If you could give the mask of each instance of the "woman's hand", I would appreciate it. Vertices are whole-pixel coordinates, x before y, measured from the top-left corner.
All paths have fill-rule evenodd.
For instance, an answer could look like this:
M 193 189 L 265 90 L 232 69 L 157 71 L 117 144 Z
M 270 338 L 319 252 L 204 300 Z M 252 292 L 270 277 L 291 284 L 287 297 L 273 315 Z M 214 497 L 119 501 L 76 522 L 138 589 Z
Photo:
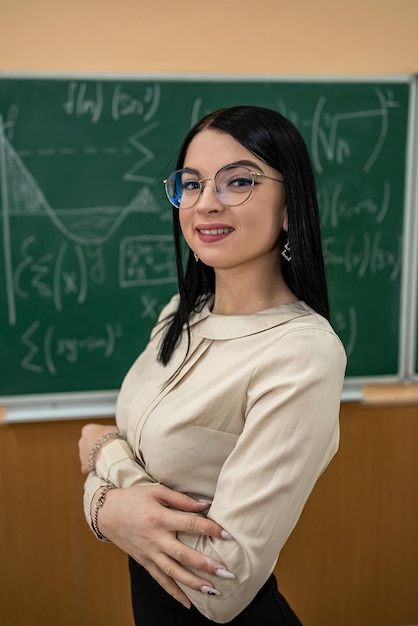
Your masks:
M 79 454 L 81 465 L 81 469 L 82 473 L 86 474 L 89 472 L 88 465 L 89 454 L 96 441 L 103 435 L 113 432 L 118 432 L 118 429 L 116 425 L 108 426 L 92 423 L 84 426 L 79 441 Z M 96 455 L 96 462 L 97 462 L 102 448 L 100 448 Z M 109 442 L 105 442 L 102 447 L 103 447 L 112 441 L 110 439 Z
M 186 546 L 177 539 L 176 532 L 182 532 L 207 535 L 227 540 L 233 538 L 215 522 L 199 514 L 210 506 L 210 502 L 201 502 L 158 484 L 147 486 L 135 486 L 123 489 L 113 489 L 107 493 L 105 504 L 100 510 L 98 524 L 102 534 L 126 553 L 130 555 L 149 572 L 152 577 L 173 597 L 189 608 L 191 602 L 176 583 L 178 581 L 193 589 L 219 596 L 212 583 L 186 569 L 190 567 L 224 578 L 236 578 L 224 565 Z M 97 496 L 101 493 L 98 489 Z

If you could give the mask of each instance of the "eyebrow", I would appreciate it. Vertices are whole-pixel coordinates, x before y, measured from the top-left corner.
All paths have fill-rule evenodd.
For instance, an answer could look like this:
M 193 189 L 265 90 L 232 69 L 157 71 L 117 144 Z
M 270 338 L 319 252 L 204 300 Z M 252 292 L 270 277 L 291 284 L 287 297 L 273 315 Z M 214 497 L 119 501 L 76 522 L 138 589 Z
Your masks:
M 218 171 L 226 167 L 243 166 L 248 167 L 251 169 L 255 168 L 256 169 L 261 172 L 262 172 L 262 170 L 258 164 L 250 160 L 246 160 L 244 159 L 242 160 L 236 161 L 229 163 L 225 164 L 225 165 L 218 169 Z M 195 174 L 200 176 L 200 172 L 198 169 L 191 167 L 184 167 L 185 170 L 195 173 Z
M 240 166 L 240 165 L 245 166 L 251 168 L 255 168 L 260 171 L 262 171 L 259 165 L 256 163 L 250 160 L 242 160 L 228 164 L 229 165 L 235 166 L 233 165 Z

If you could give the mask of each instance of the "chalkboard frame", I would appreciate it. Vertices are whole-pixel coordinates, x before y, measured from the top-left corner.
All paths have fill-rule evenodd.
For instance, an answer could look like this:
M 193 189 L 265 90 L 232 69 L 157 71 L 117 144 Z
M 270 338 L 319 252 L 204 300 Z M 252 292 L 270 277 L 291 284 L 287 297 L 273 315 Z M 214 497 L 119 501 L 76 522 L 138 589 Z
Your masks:
M 193 82 L 199 80 L 216 83 L 240 81 L 256 82 L 334 83 L 371 83 L 377 82 L 404 83 L 409 84 L 411 101 L 408 126 L 405 196 L 403 268 L 411 268 L 403 272 L 401 286 L 401 297 L 399 369 L 397 375 L 385 376 L 350 377 L 346 381 L 342 399 L 350 400 L 361 399 L 361 389 L 363 384 L 370 382 L 396 382 L 418 377 L 417 311 L 418 247 L 418 218 L 416 214 L 418 207 L 418 186 L 416 176 L 418 160 L 418 147 L 414 138 L 417 134 L 418 125 L 417 102 L 418 83 L 417 76 L 408 74 L 380 76 L 282 76 L 268 75 L 252 76 L 244 75 L 144 74 L 17 72 L 0 72 L 0 79 L 56 79 L 75 80 L 92 79 L 106 81 L 118 80 L 125 81 L 151 80 L 160 82 L 176 80 Z M 0 398 L 0 403 L 7 408 L 7 419 L 15 420 L 79 417 L 90 415 L 113 415 L 117 390 L 96 392 L 80 392 L 49 394 L 24 394 L 17 396 L 4 396 Z
M 405 281 L 407 283 L 406 288 L 410 290 L 406 309 L 408 318 L 406 324 L 407 328 L 405 340 L 406 350 L 405 360 L 406 364 L 405 379 L 418 381 L 418 75 L 415 75 L 414 80 L 415 87 L 411 92 L 410 143 L 408 147 L 410 168 L 407 190 L 410 197 L 408 203 L 410 207 L 409 216 L 409 233 L 410 263 L 408 264 L 410 275 Z

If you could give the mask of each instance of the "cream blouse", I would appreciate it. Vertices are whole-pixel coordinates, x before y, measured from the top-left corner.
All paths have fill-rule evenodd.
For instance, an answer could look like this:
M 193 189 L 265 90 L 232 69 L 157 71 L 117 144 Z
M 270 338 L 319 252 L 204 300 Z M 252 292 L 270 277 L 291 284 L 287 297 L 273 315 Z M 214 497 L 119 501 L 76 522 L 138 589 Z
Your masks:
M 207 514 L 231 534 L 235 540 L 230 541 L 179 533 L 182 542 L 223 563 L 237 576 L 235 581 L 208 576 L 222 596 L 209 596 L 181 586 L 201 613 L 218 624 L 230 621 L 246 607 L 273 571 L 280 552 L 296 523 L 316 481 L 337 451 L 339 438 L 339 408 L 346 361 L 344 348 L 328 322 L 304 303 L 299 301 L 245 316 L 222 316 L 211 314 L 209 303 L 190 318 L 190 348 L 185 360 L 187 337 L 186 332 L 167 367 L 156 361 L 164 323 L 157 324 L 148 346 L 135 362 L 124 380 L 117 403 L 117 425 L 128 441 L 115 440 L 103 448 L 96 468 L 98 476 L 88 476 L 85 488 L 85 514 L 90 522 L 90 503 L 95 490 L 106 481 L 118 487 L 160 483 L 178 491 L 211 499 L 212 504 Z M 161 313 L 160 320 L 177 308 L 177 295 Z

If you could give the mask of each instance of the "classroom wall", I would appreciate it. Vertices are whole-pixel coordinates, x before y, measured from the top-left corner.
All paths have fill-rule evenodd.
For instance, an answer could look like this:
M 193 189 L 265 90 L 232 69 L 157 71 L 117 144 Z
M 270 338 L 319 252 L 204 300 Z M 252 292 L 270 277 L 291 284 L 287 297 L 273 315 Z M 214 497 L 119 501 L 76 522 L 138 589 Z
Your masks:
M 75 0 L 66 3 L 53 0 L 16 0 L 3 4 L 1 14 L 0 69 L 75 71 L 220 73 L 322 74 L 383 73 L 416 72 L 418 68 L 417 34 L 418 4 L 415 0 L 297 0 L 258 0 L 255 4 L 238 0 L 214 0 L 197 2 L 193 0 L 156 0 L 149 2 L 130 0 L 111 2 L 96 0 Z
M 0 70 L 137 72 L 271 74 L 302 75 L 390 74 L 418 72 L 418 2 L 414 0 L 302 0 L 295 2 L 260 0 L 255 4 L 236 0 L 203 2 L 156 0 L 146 5 L 138 0 L 121 0 L 117 3 L 82 0 L 65 3 L 47 0 L 14 0 L 1 8 Z M 306 626 L 397 626 L 418 623 L 418 561 L 417 522 L 418 516 L 416 444 L 418 437 L 418 405 L 367 406 L 361 403 L 344 404 L 341 415 L 342 438 L 340 452 L 319 482 L 281 557 L 277 571 L 280 584 Z M 85 526 L 81 509 L 82 478 L 78 469 L 77 446 L 78 433 L 85 420 L 0 425 L 0 623 L 9 626 L 103 626 L 131 626 L 126 560 L 113 546 L 98 543 Z

